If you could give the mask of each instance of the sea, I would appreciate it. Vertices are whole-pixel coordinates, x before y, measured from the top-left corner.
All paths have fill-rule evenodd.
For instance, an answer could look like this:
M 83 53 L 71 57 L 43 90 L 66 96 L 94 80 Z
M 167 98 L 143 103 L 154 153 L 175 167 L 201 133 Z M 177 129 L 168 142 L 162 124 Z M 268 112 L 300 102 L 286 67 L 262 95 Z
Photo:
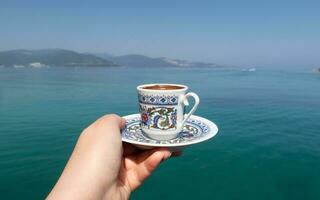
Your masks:
M 134 68 L 118 67 L 98 68 L 94 67 L 18 68 L 0 68 L 0 200 L 33 199 L 44 199 L 57 181 L 71 153 L 81 131 L 102 115 L 114 113 L 122 116 L 138 112 L 136 85 L 146 83 L 178 83 L 188 85 L 191 91 L 195 92 L 200 96 L 201 102 L 195 114 L 213 121 L 219 126 L 219 133 L 211 140 L 186 148 L 181 157 L 172 158 L 163 163 L 143 185 L 132 194 L 131 199 L 174 200 L 178 199 L 255 200 L 283 200 L 320 199 L 320 75 L 308 68 L 258 68 L 254 70 L 244 70 L 237 68 Z

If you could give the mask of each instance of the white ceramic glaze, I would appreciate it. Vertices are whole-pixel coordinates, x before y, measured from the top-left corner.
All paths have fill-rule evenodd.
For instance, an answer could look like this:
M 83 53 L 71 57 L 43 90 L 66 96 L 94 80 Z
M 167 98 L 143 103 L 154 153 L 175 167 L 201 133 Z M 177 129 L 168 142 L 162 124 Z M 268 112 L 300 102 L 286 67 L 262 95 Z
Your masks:
M 149 149 L 157 147 L 167 147 L 175 151 L 191 145 L 203 142 L 215 136 L 218 132 L 218 128 L 215 123 L 207 119 L 198 116 L 192 115 L 186 122 L 182 130 L 175 139 L 167 140 L 158 140 L 150 138 L 141 130 L 140 123 L 141 121 L 140 114 L 134 114 L 123 117 L 127 120 L 126 127 L 121 131 L 122 137 L 122 141 L 133 144 L 139 148 L 145 149 Z
M 141 85 L 137 87 L 138 92 L 139 108 L 142 120 L 141 125 L 142 131 L 148 135 L 148 137 L 159 140 L 167 140 L 175 138 L 181 131 L 186 121 L 195 111 L 200 101 L 198 95 L 192 92 L 187 93 L 188 87 L 184 85 L 176 84 L 164 84 L 156 83 L 154 84 L 149 84 Z M 144 88 L 150 86 L 154 86 L 155 85 L 164 85 L 177 86 L 182 88 L 180 89 L 160 90 L 146 89 Z M 188 99 L 190 97 L 194 97 L 195 102 L 192 108 L 188 114 L 184 114 L 185 106 L 189 106 Z

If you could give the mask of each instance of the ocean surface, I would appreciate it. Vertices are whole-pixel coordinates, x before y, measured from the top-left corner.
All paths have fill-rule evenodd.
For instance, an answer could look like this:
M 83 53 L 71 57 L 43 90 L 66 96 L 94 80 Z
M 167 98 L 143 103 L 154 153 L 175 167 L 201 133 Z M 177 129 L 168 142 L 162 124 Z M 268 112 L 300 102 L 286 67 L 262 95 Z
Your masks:
M 136 86 L 143 83 L 157 82 L 180 83 L 187 85 L 200 96 L 201 102 L 196 114 L 216 122 L 220 129 L 218 135 L 211 140 L 185 149 L 183 157 L 173 158 L 163 163 L 146 183 L 132 194 L 132 199 L 172 200 L 181 199 L 215 199 L 220 200 L 239 199 L 272 200 L 285 199 L 291 200 L 312 199 L 320 199 L 320 74 L 313 73 L 311 69 L 258 69 L 253 72 L 245 72 L 240 69 L 135 69 L 126 68 L 60 68 L 43 69 L 0 69 L 0 199 L 44 199 L 59 177 L 81 131 L 97 118 L 108 113 L 115 113 L 125 115 L 138 112 Z

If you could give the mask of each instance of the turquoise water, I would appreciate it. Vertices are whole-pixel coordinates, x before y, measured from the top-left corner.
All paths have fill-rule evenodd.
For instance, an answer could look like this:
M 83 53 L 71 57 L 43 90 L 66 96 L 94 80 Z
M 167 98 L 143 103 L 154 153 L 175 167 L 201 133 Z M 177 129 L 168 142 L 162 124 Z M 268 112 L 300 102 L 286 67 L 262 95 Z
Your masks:
M 145 184 L 132 195 L 132 199 L 288 199 L 320 199 L 320 75 L 307 70 L 273 70 L 259 69 L 255 72 L 242 72 L 238 70 L 186 69 L 148 69 L 106 68 L 52 68 L 48 69 L 0 69 L 0 199 L 43 199 L 50 190 L 59 176 L 70 154 L 80 132 L 98 117 L 107 113 L 115 113 L 125 115 L 137 112 L 135 85 L 152 82 L 170 82 L 186 84 L 202 98 L 197 114 L 212 120 L 218 124 L 220 131 L 214 139 L 187 149 L 182 157 L 169 160 L 162 165 Z

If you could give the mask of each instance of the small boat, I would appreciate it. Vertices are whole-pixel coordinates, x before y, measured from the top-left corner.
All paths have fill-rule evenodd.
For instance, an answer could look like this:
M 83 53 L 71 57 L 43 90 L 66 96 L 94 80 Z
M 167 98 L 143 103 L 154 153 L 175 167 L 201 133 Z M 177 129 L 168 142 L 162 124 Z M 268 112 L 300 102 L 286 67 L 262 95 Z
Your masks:
M 17 68 L 24 68 L 26 66 L 22 65 L 15 65 L 12 67 Z
M 248 69 L 243 69 L 240 71 L 247 72 L 255 72 L 256 70 L 256 68 L 250 68 Z

